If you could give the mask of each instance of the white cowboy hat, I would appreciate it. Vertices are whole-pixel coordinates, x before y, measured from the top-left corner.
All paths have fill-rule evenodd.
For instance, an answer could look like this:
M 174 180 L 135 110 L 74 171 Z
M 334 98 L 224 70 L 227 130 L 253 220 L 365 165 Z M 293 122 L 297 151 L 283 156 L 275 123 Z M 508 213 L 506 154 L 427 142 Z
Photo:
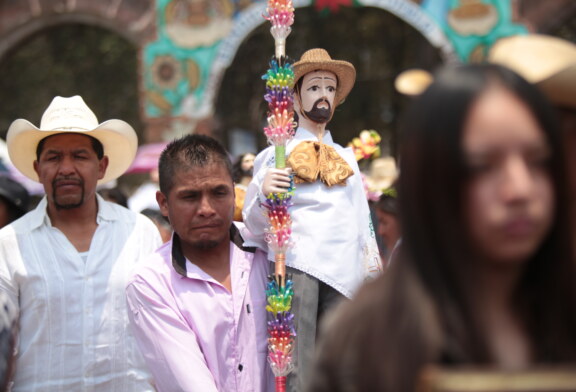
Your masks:
M 576 108 L 576 45 L 566 40 L 550 36 L 535 34 L 530 34 L 503 38 L 497 41 L 491 49 L 488 55 L 488 60 L 508 67 L 518 73 L 530 82 L 536 84 L 548 97 L 553 103 Z
M 105 175 L 97 184 L 102 184 L 115 179 L 126 171 L 134 159 L 137 149 L 138 142 L 136 133 L 130 125 L 122 120 L 112 119 L 99 124 L 97 118 L 80 96 L 74 96 L 69 98 L 57 96 L 52 101 L 42 116 L 39 129 L 24 118 L 13 121 L 8 130 L 6 139 L 10 158 L 14 166 L 27 177 L 39 183 L 39 179 L 33 167 L 33 163 L 36 159 L 36 150 L 39 142 L 49 136 L 62 133 L 76 133 L 85 134 L 99 140 L 103 147 L 104 155 L 108 156 L 109 162 Z

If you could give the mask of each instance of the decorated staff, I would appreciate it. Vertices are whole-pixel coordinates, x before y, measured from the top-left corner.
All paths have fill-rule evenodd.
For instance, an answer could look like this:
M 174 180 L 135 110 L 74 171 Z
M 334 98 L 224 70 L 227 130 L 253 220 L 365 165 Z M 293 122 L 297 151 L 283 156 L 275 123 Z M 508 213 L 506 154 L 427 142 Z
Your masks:
M 272 314 L 272 319 L 268 323 L 268 359 L 276 380 L 276 392 L 286 391 L 286 377 L 293 370 L 292 357 L 292 350 L 295 334 L 293 322 L 294 316 L 290 311 L 293 294 L 292 281 L 286 275 L 285 254 L 291 243 L 291 218 L 288 209 L 291 204 L 292 191 L 291 192 L 268 193 L 264 205 L 267 211 L 268 221 L 265 238 L 268 245 L 275 253 L 275 274 L 270 277 L 266 292 L 268 304 L 266 310 Z M 271 33 L 275 40 L 275 56 L 271 61 L 269 70 L 263 77 L 266 81 L 266 93 L 264 98 L 268 103 L 268 125 L 264 130 L 269 143 L 275 147 L 275 168 L 280 169 L 286 168 L 285 155 L 286 143 L 294 136 L 293 89 L 294 76 L 290 62 L 285 55 L 285 44 L 294 20 L 294 10 L 291 0 L 269 0 L 266 17 L 272 24 Z

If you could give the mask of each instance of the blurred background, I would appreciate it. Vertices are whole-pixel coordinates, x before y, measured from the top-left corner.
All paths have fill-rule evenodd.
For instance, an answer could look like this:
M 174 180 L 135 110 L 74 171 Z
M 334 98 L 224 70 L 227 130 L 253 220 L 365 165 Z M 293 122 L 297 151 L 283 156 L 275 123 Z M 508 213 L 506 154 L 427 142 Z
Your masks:
M 209 134 L 224 142 L 232 156 L 258 151 L 267 145 L 262 130 L 266 123 L 266 105 L 263 98 L 265 84 L 261 77 L 266 71 L 275 47 L 267 23 L 262 17 L 267 1 L 228 0 L 0 0 L 0 137 L 4 138 L 10 123 L 17 118 L 25 118 L 38 126 L 41 115 L 54 96 L 81 95 L 101 121 L 112 118 L 124 119 L 136 128 L 141 145 L 163 143 L 183 134 L 194 132 Z M 326 48 L 333 58 L 347 60 L 355 65 L 358 77 L 354 88 L 344 104 L 339 107 L 329 127 L 338 143 L 345 145 L 366 128 L 379 132 L 381 155 L 394 156 L 397 121 L 409 98 L 396 91 L 393 81 L 400 72 L 413 68 L 432 70 L 442 63 L 464 61 L 482 61 L 491 45 L 500 38 L 514 34 L 544 33 L 576 42 L 576 0 L 316 0 L 296 1 L 293 30 L 287 41 L 287 55 L 297 60 L 305 50 L 315 47 Z

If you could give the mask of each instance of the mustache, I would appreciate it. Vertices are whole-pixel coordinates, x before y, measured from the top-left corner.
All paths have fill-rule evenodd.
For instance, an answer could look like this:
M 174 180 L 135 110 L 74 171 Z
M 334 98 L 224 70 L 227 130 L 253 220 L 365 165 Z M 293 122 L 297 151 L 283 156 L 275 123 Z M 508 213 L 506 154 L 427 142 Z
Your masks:
M 59 177 L 55 178 L 52 182 L 52 186 L 55 187 L 64 184 L 83 185 L 84 181 L 80 178 L 69 176 L 71 177 Z
M 314 102 L 313 106 L 313 110 L 327 110 L 318 108 L 318 106 L 322 103 L 326 103 L 328 107 L 327 111 L 328 110 L 331 111 L 331 106 L 329 101 L 325 98 L 321 98 Z
M 223 225 L 224 221 L 223 219 L 213 219 L 208 221 L 201 220 L 195 221 L 197 222 L 192 222 L 192 227 L 196 228 L 201 227 L 209 226 L 211 227 Z

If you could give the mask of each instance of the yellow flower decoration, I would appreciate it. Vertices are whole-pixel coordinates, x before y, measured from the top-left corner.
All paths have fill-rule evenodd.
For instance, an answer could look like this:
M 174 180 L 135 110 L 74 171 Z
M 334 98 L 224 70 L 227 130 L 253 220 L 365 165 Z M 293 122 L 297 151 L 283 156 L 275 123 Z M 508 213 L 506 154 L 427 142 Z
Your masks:
M 362 130 L 359 135 L 359 137 L 356 137 L 347 145 L 352 148 L 355 155 L 356 160 L 359 161 L 363 159 L 371 159 L 379 157 L 381 152 L 379 144 L 381 140 L 381 138 L 378 132 L 374 130 Z

